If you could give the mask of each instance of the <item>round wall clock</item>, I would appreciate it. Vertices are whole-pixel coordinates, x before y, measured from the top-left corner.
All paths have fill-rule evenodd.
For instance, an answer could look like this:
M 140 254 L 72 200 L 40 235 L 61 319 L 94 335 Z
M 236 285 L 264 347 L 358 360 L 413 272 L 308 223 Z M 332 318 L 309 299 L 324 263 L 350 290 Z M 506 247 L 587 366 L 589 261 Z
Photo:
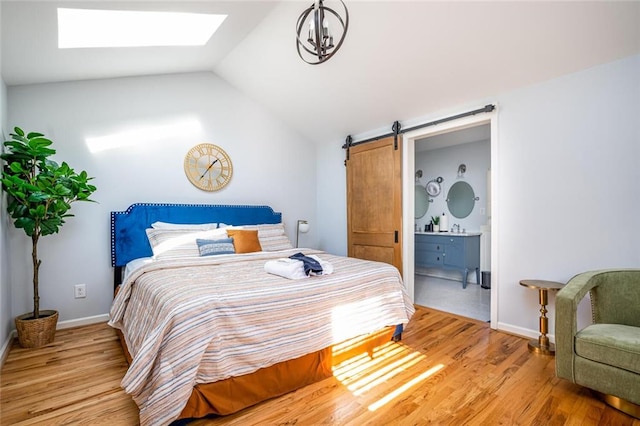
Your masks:
M 232 176 L 232 165 L 231 160 L 227 153 L 217 145 L 207 143 L 203 143 L 195 146 L 188 151 L 185 157 L 184 164 L 185 173 L 190 182 L 195 186 L 206 191 L 216 191 L 221 189 L 228 184 Z

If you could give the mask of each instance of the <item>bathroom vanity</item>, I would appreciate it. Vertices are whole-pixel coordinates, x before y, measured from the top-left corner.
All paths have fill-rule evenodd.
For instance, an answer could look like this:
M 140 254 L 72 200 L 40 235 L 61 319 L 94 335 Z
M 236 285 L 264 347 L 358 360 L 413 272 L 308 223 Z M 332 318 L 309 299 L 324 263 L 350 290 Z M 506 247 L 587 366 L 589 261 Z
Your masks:
M 417 232 L 415 235 L 415 263 L 417 267 L 453 269 L 458 270 L 462 273 L 462 286 L 466 289 L 468 272 L 474 269 L 476 274 L 476 282 L 480 284 L 480 232 L 474 233 L 451 233 Z

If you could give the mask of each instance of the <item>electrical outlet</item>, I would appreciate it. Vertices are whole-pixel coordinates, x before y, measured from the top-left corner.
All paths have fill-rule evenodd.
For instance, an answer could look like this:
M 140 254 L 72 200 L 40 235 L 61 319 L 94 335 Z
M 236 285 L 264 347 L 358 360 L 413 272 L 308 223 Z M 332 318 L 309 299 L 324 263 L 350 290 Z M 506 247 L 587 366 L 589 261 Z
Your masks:
M 485 208 L 480 208 L 480 215 L 485 215 Z
M 86 285 L 84 284 L 78 284 L 74 286 L 75 294 L 75 298 L 86 298 Z

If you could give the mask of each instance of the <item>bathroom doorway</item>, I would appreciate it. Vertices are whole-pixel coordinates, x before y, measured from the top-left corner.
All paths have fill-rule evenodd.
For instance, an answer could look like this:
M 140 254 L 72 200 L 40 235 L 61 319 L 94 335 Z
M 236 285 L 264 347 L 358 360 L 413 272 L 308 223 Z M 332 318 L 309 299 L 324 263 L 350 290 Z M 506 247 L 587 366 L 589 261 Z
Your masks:
M 492 328 L 497 328 L 498 278 L 492 271 L 497 271 L 498 257 L 495 245 L 497 219 L 495 207 L 497 203 L 496 180 L 491 178 L 491 170 L 497 168 L 497 129 L 495 112 L 453 120 L 442 124 L 405 133 L 403 167 L 403 233 L 403 277 L 414 303 L 489 322 Z M 453 237 L 452 229 L 462 234 L 483 235 L 479 262 L 480 276 L 476 275 L 475 268 L 469 272 L 467 286 L 463 290 L 461 269 L 432 267 L 423 268 L 420 261 L 416 262 L 416 230 L 424 232 L 424 226 L 435 216 L 441 216 L 445 213 L 447 232 L 441 234 Z M 447 199 L 452 188 L 456 182 L 467 182 L 473 191 L 473 205 L 469 214 L 451 213 L 451 206 Z M 439 178 L 440 193 L 430 197 L 426 213 L 420 219 L 415 216 L 417 186 L 424 186 Z M 432 157 L 432 161 L 426 161 L 426 157 Z
M 416 209 L 415 223 L 416 233 L 416 242 L 414 286 L 416 304 L 487 322 L 490 322 L 490 241 L 491 211 L 490 207 L 491 131 L 489 123 L 415 139 L 416 199 L 423 186 L 427 194 L 426 213 L 421 216 L 425 209 Z M 460 255 L 460 261 L 470 268 L 466 285 L 462 287 L 464 271 L 448 266 L 459 262 L 450 260 L 452 255 Z M 433 232 L 429 226 L 438 219 L 439 232 Z M 429 244 L 445 240 L 449 245 Z M 476 274 L 476 266 L 481 273 Z

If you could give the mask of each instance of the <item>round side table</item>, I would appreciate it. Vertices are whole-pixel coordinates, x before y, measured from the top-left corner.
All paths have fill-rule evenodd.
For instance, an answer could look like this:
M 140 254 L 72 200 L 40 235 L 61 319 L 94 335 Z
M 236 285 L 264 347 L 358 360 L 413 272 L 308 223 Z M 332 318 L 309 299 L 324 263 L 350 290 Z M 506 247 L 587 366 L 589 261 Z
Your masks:
M 539 353 L 547 355 L 555 355 L 555 345 L 549 342 L 547 335 L 548 331 L 548 319 L 546 316 L 547 311 L 546 307 L 548 303 L 548 290 L 560 290 L 564 285 L 563 283 L 543 280 L 521 280 L 520 285 L 533 289 L 539 290 L 539 304 L 541 305 L 539 322 L 540 336 L 536 339 L 531 340 L 528 344 L 528 348 L 530 352 Z

